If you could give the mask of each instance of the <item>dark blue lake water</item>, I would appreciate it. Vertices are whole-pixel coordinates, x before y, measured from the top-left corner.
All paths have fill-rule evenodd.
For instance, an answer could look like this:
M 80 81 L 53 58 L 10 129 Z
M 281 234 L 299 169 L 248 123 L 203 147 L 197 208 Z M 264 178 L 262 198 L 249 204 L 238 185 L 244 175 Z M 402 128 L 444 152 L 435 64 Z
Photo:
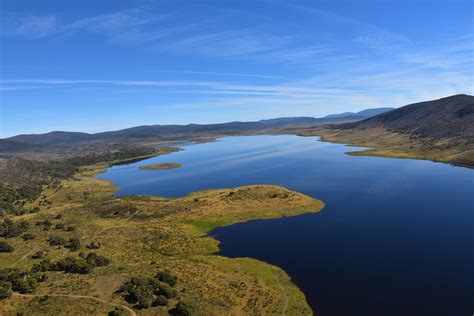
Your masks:
M 474 309 L 474 170 L 429 161 L 350 156 L 343 153 L 357 148 L 322 142 L 313 137 L 281 136 L 228 137 L 212 143 L 184 146 L 187 150 L 127 165 L 115 166 L 97 177 L 113 181 L 121 190 L 118 195 L 138 194 L 177 197 L 193 191 L 253 184 L 277 184 L 322 200 L 327 204 L 321 213 L 271 220 L 258 220 L 216 229 L 212 233 L 221 243 L 221 254 L 230 257 L 253 257 L 276 265 L 284 269 L 304 292 L 311 306 L 322 316 L 346 315 L 473 315 Z M 162 162 L 177 162 L 184 164 L 182 168 L 164 171 L 140 171 L 138 166 Z

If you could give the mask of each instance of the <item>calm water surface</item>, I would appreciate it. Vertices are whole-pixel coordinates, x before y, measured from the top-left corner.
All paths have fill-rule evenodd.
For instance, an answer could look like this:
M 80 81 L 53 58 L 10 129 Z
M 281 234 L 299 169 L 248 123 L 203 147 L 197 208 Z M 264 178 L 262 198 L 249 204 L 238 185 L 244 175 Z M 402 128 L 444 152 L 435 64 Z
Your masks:
M 321 213 L 271 220 L 258 220 L 216 229 L 211 234 L 221 241 L 221 254 L 230 257 L 252 257 L 281 266 L 304 292 L 311 306 L 322 316 L 345 315 L 474 315 L 474 170 L 426 161 L 349 156 L 343 153 L 357 148 L 321 142 L 316 137 L 272 136 L 228 137 L 212 143 L 185 146 L 183 151 L 126 165 L 112 167 L 97 177 L 113 181 L 121 190 L 118 195 L 140 194 L 179 197 L 193 191 L 253 184 L 277 184 L 325 201 L 326 206 Z M 164 171 L 140 171 L 139 166 L 162 162 L 177 162 L 184 164 L 182 168 Z

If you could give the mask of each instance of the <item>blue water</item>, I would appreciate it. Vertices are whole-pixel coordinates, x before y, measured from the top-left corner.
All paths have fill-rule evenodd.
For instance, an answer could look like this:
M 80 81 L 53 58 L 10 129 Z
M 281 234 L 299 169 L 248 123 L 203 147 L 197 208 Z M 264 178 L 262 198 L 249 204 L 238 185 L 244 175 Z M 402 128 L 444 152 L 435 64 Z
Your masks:
M 120 188 L 119 195 L 139 194 L 178 197 L 193 191 L 253 184 L 277 184 L 322 200 L 327 204 L 321 213 L 271 220 L 258 220 L 216 229 L 211 234 L 221 241 L 221 254 L 230 257 L 253 257 L 279 266 L 285 270 L 306 295 L 309 303 L 319 315 L 473 315 L 474 309 L 474 170 L 430 161 L 350 156 L 343 153 L 357 148 L 322 142 L 315 137 L 281 136 L 256 136 L 223 138 L 216 142 L 185 146 L 183 151 L 126 165 L 112 167 L 97 177 L 112 181 Z M 164 171 L 140 171 L 139 166 L 161 162 L 180 162 L 183 168 Z

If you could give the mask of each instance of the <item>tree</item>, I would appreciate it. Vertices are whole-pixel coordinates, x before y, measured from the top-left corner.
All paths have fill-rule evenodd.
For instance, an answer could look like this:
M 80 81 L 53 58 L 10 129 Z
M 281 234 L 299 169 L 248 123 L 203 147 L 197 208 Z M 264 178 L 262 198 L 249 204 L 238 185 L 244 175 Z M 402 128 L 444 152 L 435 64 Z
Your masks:
M 143 294 L 138 301 L 138 302 L 137 306 L 140 308 L 144 308 L 144 309 L 148 308 L 152 306 L 154 299 L 154 295 L 153 297 L 152 293 L 145 293 L 147 294 Z
M 93 252 L 94 253 L 89 253 L 86 258 L 86 261 L 91 265 L 97 267 L 103 266 L 107 266 L 110 262 L 110 260 Z
M 39 272 L 44 272 L 53 270 L 57 270 L 57 265 L 56 265 L 52 263 L 48 260 L 42 260 L 41 262 L 33 265 L 30 271 L 30 272 L 34 273 Z
M 121 307 L 115 307 L 115 309 L 109 312 L 108 311 L 108 316 L 128 316 L 129 314 L 130 313 L 123 308 Z
M 55 266 L 57 270 L 62 271 L 69 273 L 86 274 L 92 272 L 93 266 L 87 263 L 88 262 L 84 259 L 79 257 L 76 258 L 72 257 L 67 257 L 67 258 L 59 260 L 56 264 Z
M 13 290 L 23 294 L 26 293 L 30 293 L 34 291 L 34 290 L 37 286 L 37 280 L 36 278 L 31 276 L 25 275 L 26 276 L 21 276 L 12 280 L 12 288 Z
M 166 306 L 168 303 L 167 299 L 165 299 L 167 298 L 161 295 L 158 295 L 155 299 L 153 303 L 153 306 Z
M 193 310 L 191 306 L 184 302 L 179 301 L 175 308 L 174 308 L 168 311 L 169 314 L 175 316 L 189 316 L 193 314 Z
M 176 296 L 176 291 L 167 283 L 160 281 L 157 274 L 157 276 L 151 277 L 132 278 L 123 285 L 120 291 L 121 291 L 124 298 L 130 303 L 136 303 L 138 308 L 147 308 L 151 306 L 166 306 L 168 303 L 168 299 L 175 298 Z M 162 279 L 176 280 L 176 278 L 166 273 L 162 275 Z
M 170 299 L 176 297 L 176 291 L 167 284 L 166 283 L 162 283 L 159 287 L 158 295 L 162 295 L 168 299 Z

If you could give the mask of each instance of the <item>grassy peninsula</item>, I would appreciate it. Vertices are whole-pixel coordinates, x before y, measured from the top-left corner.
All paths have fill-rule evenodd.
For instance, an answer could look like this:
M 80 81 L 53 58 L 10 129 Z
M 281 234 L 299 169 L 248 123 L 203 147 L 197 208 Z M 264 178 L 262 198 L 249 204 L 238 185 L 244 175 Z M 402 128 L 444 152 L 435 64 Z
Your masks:
M 278 267 L 249 258 L 234 259 L 213 255 L 218 249 L 218 241 L 205 234 L 213 228 L 254 219 L 275 218 L 319 211 L 324 207 L 323 203 L 305 195 L 276 186 L 261 185 L 197 192 L 175 199 L 139 196 L 115 197 L 116 187 L 111 183 L 94 178 L 96 174 L 102 172 L 110 164 L 101 163 L 81 168 L 70 178 L 62 180 L 58 186 L 45 188 L 36 200 L 25 205 L 36 212 L 5 217 L 3 226 L 18 229 L 26 227 L 20 234 L 3 238 L 12 248 L 12 252 L 0 252 L 0 267 L 16 269 L 29 280 L 35 280 L 13 291 L 11 297 L 1 300 L 0 313 L 4 315 L 15 315 L 20 312 L 26 315 L 93 314 L 104 315 L 116 308 L 118 315 L 165 315 L 176 306 L 189 308 L 196 315 L 239 315 L 243 314 L 264 315 L 312 315 L 304 295 L 291 281 L 288 275 Z M 133 300 L 134 287 L 146 290 L 140 300 Z M 148 293 L 150 286 L 156 287 L 158 292 Z
M 180 163 L 158 163 L 160 164 L 156 164 L 141 166 L 138 168 L 141 170 L 167 170 L 179 168 L 182 166 Z

